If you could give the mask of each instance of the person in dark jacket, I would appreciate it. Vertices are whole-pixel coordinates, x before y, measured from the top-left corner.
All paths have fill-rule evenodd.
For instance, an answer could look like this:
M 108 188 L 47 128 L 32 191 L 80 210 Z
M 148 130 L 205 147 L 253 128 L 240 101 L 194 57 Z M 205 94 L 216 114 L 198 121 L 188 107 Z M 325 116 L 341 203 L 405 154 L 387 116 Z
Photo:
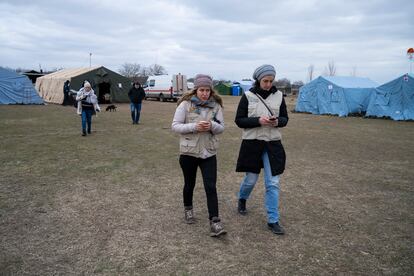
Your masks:
M 68 80 L 66 80 L 64 84 L 63 91 L 64 97 L 62 105 L 64 105 L 64 106 L 68 104 L 69 104 L 70 85 L 70 81 Z
M 265 205 L 267 213 L 268 228 L 274 233 L 280 235 L 285 233 L 279 221 L 279 179 L 285 168 L 286 155 L 281 140 L 281 134 L 279 129 L 286 126 L 288 121 L 288 117 L 286 105 L 282 93 L 273 84 L 276 74 L 275 68 L 271 65 L 263 65 L 254 70 L 253 77 L 255 81 L 254 86 L 241 97 L 237 110 L 235 121 L 238 127 L 243 129 L 241 146 L 237 162 L 236 171 L 246 173 L 240 187 L 238 205 L 238 212 L 243 215 L 247 214 L 246 205 L 246 201 L 249 197 L 259 177 L 259 174 L 262 168 L 264 169 L 264 182 L 266 191 L 265 196 Z
M 139 82 L 135 82 L 133 87 L 129 90 L 128 94 L 131 104 L 130 102 L 131 113 L 132 123 L 135 124 L 139 124 L 140 115 L 142 103 L 142 101 L 145 97 L 145 92 L 143 88 L 141 86 Z

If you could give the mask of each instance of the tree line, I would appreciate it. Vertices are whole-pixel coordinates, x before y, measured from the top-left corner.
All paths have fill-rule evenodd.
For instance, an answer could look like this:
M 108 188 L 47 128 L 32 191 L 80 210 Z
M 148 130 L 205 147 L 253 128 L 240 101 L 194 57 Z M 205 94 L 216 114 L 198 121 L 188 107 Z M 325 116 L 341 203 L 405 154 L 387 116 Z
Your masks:
M 142 77 L 158 75 L 164 75 L 168 74 L 168 73 L 164 66 L 157 64 L 153 64 L 149 66 L 144 66 L 140 64 L 136 63 L 124 63 L 118 71 L 120 74 L 126 77 L 131 78 Z
M 325 66 L 324 70 L 322 74 L 322 75 L 327 76 L 336 76 L 337 74 L 337 68 L 334 61 L 332 60 L 328 62 L 327 66 Z M 309 82 L 313 80 L 314 78 L 315 70 L 315 66 L 312 64 L 310 64 L 307 69 L 308 76 L 307 79 Z M 349 75 L 354 77 L 357 76 L 357 67 L 353 65 L 352 70 Z

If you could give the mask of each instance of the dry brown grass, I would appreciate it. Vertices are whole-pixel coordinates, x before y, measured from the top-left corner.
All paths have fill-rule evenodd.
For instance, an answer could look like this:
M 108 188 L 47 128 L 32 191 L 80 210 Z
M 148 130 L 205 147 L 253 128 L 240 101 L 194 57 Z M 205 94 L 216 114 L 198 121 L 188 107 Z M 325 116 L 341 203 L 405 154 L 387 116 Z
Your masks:
M 182 223 L 182 177 L 178 162 L 178 137 L 169 131 L 175 104 L 145 101 L 142 112 L 142 125 L 131 125 L 128 105 L 118 105 L 118 112 L 103 112 L 94 119 L 92 136 L 80 137 L 80 119 L 73 108 L 54 105 L 42 106 L 0 106 L 0 275 L 11 275 L 267 275 L 410 275 L 414 269 L 414 226 L 414 126 L 412 122 L 399 122 L 352 117 L 346 118 L 290 113 L 290 121 L 282 134 L 288 157 L 288 166 L 281 183 L 281 215 L 287 234 L 281 237 L 271 234 L 266 228 L 266 220 L 263 204 L 264 187 L 261 179 L 248 202 L 249 215 L 241 218 L 236 211 L 237 191 L 243 175 L 234 172 L 240 141 L 240 131 L 232 122 L 239 97 L 224 97 L 226 130 L 222 137 L 218 156 L 219 168 L 218 192 L 221 217 L 229 233 L 224 239 L 209 238 L 205 195 L 201 181 L 197 183 L 194 202 L 198 222 L 192 226 Z M 293 108 L 294 98 L 287 98 L 289 109 Z

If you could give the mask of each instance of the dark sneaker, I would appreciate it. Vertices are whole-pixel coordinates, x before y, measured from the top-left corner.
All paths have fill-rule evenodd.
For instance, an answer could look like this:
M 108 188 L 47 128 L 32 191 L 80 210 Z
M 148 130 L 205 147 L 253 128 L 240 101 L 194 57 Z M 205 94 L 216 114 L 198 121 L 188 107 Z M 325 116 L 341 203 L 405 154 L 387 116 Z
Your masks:
M 210 222 L 210 236 L 213 237 L 217 237 L 219 236 L 227 233 L 224 229 L 224 228 L 219 218 L 214 216 Z
M 246 199 L 239 199 L 238 202 L 238 211 L 241 215 L 245 215 L 247 214 L 246 205 Z
M 193 224 L 195 221 L 192 207 L 191 209 L 186 209 L 184 210 L 185 218 L 185 222 L 188 224 Z
M 85 130 L 84 132 L 83 130 L 82 135 L 82 136 L 86 136 L 87 135 Z
M 283 229 L 279 224 L 278 222 L 274 223 L 268 223 L 268 228 L 275 234 L 279 235 L 283 235 L 285 233 Z

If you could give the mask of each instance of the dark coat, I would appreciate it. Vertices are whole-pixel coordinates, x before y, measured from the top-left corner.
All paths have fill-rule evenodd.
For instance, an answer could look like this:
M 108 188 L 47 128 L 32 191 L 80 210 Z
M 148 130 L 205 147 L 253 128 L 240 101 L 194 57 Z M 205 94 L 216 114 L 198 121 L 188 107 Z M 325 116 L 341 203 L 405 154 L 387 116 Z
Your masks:
M 129 98 L 132 104 L 133 103 L 142 103 L 142 101 L 145 97 L 145 92 L 143 88 L 141 86 L 137 88 L 136 89 L 134 85 L 129 91 L 128 94 Z
M 239 172 L 250 172 L 258 174 L 263 167 L 262 156 L 263 152 L 267 151 L 269 158 L 272 174 L 273 175 L 278 175 L 284 172 L 286 160 L 286 156 L 284 148 L 280 140 L 273 141 L 251 140 L 243 140 L 241 144 L 239 155 L 237 162 L 236 171 Z M 248 117 L 248 102 L 247 98 L 244 94 L 239 103 L 236 115 L 235 122 L 239 128 L 248 128 L 261 127 L 259 121 L 259 117 Z M 287 125 L 288 119 L 286 104 L 283 97 L 280 109 L 278 120 L 279 123 L 277 127 L 281 128 Z M 276 93 L 277 89 L 273 86 L 270 91 L 260 90 L 262 89 L 252 88 L 250 92 L 257 93 L 265 99 L 272 93 Z

